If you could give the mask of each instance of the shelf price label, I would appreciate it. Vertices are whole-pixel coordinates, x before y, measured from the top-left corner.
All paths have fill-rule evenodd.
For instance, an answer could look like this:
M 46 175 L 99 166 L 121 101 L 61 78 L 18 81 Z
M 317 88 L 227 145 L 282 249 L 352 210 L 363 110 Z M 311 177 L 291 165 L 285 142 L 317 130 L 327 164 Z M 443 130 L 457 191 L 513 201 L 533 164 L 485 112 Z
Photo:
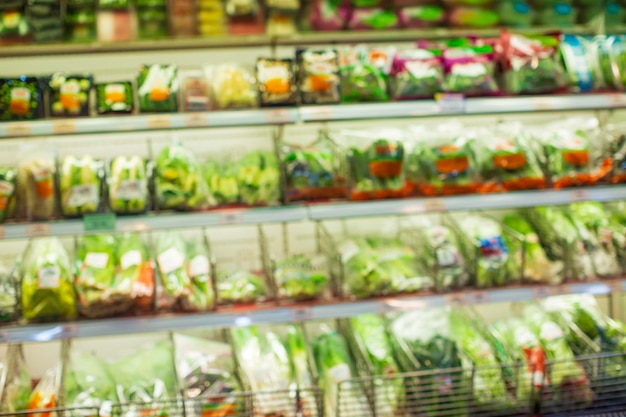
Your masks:
M 472 291 L 466 295 L 466 300 L 468 305 L 482 304 L 489 303 L 490 301 L 490 295 L 488 291 Z
M 266 118 L 267 124 L 280 124 L 289 123 L 290 119 L 290 114 L 289 109 L 270 109 L 265 111 Z
M 65 324 L 62 331 L 61 338 L 66 339 L 74 338 L 78 337 L 79 332 L 78 330 L 78 326 L 75 324 Z
M 52 130 L 54 134 L 71 134 L 76 132 L 76 121 L 72 120 L 59 120 L 52 122 Z
M 19 137 L 30 136 L 32 132 L 31 124 L 26 122 L 15 122 L 13 123 L 9 123 L 6 128 L 6 135 L 9 137 Z
M 566 295 L 571 294 L 571 288 L 569 285 L 565 284 L 563 285 L 559 285 L 552 288 L 552 291 L 553 295 Z
M 44 223 L 37 223 L 33 224 L 26 225 L 26 237 L 43 237 L 51 235 L 51 229 L 50 224 Z
M 437 93 L 435 96 L 435 112 L 442 113 L 448 113 L 452 114 L 465 113 L 466 109 L 465 97 L 461 94 L 445 93 Z
M 9 331 L 5 330 L 0 330 L 0 343 L 5 344 L 10 342 L 10 335 Z
M 440 198 L 426 198 L 423 202 L 425 211 L 428 212 L 438 212 L 445 211 L 446 207 L 445 200 Z
M 185 114 L 184 119 L 184 127 L 205 127 L 209 125 L 209 119 L 208 114 L 204 113 L 191 113 L 189 114 Z
M 88 214 L 84 215 L 83 220 L 84 231 L 112 231 L 116 230 L 116 217 L 114 213 L 99 213 L 95 214 Z
M 147 123 L 148 129 L 158 130 L 159 129 L 167 129 L 171 128 L 171 115 L 153 115 L 147 117 Z
M 292 322 L 299 322 L 311 320 L 313 316 L 311 307 L 295 307 L 297 308 L 292 308 L 291 311 L 290 318 Z
M 445 295 L 445 299 L 446 305 L 452 307 L 465 305 L 466 303 L 465 295 L 462 293 L 452 293 L 454 294 L 449 294 Z
M 550 287 L 544 286 L 540 286 L 538 287 L 534 287 L 532 290 L 532 299 L 536 300 L 541 299 L 543 299 L 549 297 L 553 295 L 553 291 Z
M 570 191 L 570 201 L 573 202 L 582 202 L 589 201 L 590 197 L 589 192 L 589 190 L 583 189 L 578 189 Z
M 545 111 L 554 110 L 553 100 L 549 97 L 534 97 L 536 98 L 532 98 L 532 109 L 536 111 Z
M 221 225 L 226 225 L 239 224 L 243 223 L 243 210 L 228 210 L 218 213 L 218 223 Z
M 615 281 L 615 280 L 608 283 L 610 293 L 621 293 L 623 292 L 623 288 L 622 281 L 620 280 Z

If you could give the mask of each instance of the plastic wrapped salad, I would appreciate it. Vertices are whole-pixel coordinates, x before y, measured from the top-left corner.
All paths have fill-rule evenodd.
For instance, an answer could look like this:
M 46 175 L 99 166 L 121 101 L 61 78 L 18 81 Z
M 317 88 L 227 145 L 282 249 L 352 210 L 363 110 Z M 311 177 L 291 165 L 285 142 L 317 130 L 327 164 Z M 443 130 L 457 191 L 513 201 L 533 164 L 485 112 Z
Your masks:
M 324 270 L 322 260 L 318 258 L 310 258 L 304 254 L 291 256 L 276 263 L 274 273 L 274 277 L 279 297 L 294 300 L 308 300 L 320 298 L 328 288 L 329 282 L 328 274 Z
M 110 165 L 108 179 L 108 192 L 109 206 L 116 214 L 126 214 L 143 213 L 148 209 L 150 196 L 148 187 L 150 174 L 148 165 L 145 160 L 137 156 L 119 156 L 112 161 Z
M 462 249 L 475 274 L 475 285 L 479 287 L 487 287 L 503 285 L 520 278 L 517 274 L 521 272 L 515 268 L 511 260 L 510 250 L 505 243 L 502 227 L 496 220 L 478 215 L 465 215 L 458 220 L 462 235 Z
M 390 49 L 376 48 L 369 48 L 362 45 L 351 48 L 347 48 L 340 51 L 340 63 L 339 72 L 341 80 L 340 87 L 341 102 L 360 102 L 383 101 L 388 100 L 387 85 L 392 63 L 394 51 Z
M 81 158 L 76 158 L 72 156 L 67 156 L 63 161 L 61 166 L 60 179 L 61 209 L 64 216 L 73 217 L 89 213 L 94 213 L 99 210 L 102 196 L 102 182 L 104 174 L 104 166 L 102 162 L 94 159 L 88 155 Z

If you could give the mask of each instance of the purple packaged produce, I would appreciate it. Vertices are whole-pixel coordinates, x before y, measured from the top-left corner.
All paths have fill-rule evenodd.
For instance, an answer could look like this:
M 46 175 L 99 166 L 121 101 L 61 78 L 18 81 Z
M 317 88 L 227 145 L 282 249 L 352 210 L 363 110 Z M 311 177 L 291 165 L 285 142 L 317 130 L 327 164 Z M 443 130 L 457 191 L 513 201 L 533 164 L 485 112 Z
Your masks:
M 393 11 L 387 10 L 380 8 L 361 8 L 357 9 L 353 9 L 348 24 L 348 29 L 353 30 L 391 29 L 399 27 L 400 21 L 398 15 Z
M 443 52 L 444 63 L 446 72 L 446 88 L 448 92 L 459 93 L 469 96 L 487 96 L 500 94 L 500 90 L 495 78 L 495 66 L 493 46 L 487 45 L 476 45 L 471 43 L 466 38 L 449 42 L 451 46 Z
M 343 29 L 347 21 L 350 17 L 350 9 L 344 0 L 316 0 L 312 7 L 310 21 L 312 28 L 323 31 L 331 31 Z
M 445 21 L 446 17 L 445 11 L 442 7 L 434 5 L 434 6 L 425 5 L 423 6 L 418 6 L 404 7 L 398 11 L 398 16 L 402 27 L 413 28 L 430 27 L 442 25 Z
M 390 84 L 390 94 L 393 99 L 400 100 L 407 100 L 423 98 L 432 98 L 435 94 L 444 90 L 444 83 L 445 79 L 444 68 L 440 50 L 436 49 L 416 49 L 401 50 L 397 52 L 393 62 L 391 73 L 392 77 Z

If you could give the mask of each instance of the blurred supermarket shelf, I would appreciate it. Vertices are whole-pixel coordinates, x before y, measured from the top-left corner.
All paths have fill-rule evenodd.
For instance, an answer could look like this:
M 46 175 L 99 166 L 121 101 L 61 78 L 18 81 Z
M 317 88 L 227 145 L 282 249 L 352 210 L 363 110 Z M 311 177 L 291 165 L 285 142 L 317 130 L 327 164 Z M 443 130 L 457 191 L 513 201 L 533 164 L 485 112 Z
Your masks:
M 541 190 L 493 194 L 482 194 L 433 198 L 417 198 L 362 202 L 344 202 L 257 208 L 220 209 L 205 212 L 187 213 L 168 213 L 118 217 L 109 222 L 104 219 L 104 228 L 93 227 L 93 216 L 102 216 L 96 214 L 81 220 L 67 220 L 33 223 L 11 223 L 0 225 L 0 239 L 17 239 L 41 236 L 68 236 L 101 231 L 138 231 L 195 228 L 226 225 L 276 223 L 372 216 L 415 214 L 433 212 L 487 209 L 498 209 L 569 204 L 573 202 L 592 201 L 604 202 L 626 200 L 626 185 L 614 185 L 560 190 Z
M 535 286 L 481 290 L 468 290 L 442 295 L 427 295 L 360 301 L 259 309 L 252 307 L 246 310 L 221 311 L 196 314 L 127 318 L 105 319 L 77 322 L 0 327 L 0 343 L 39 342 L 80 337 L 94 337 L 206 328 L 241 326 L 254 324 L 294 322 L 308 320 L 319 320 L 348 317 L 368 313 L 383 313 L 433 307 L 467 305 L 503 302 L 517 302 L 543 298 L 554 295 L 575 294 L 603 295 L 613 293 L 623 293 L 626 289 L 626 279 L 613 279 L 593 282 L 581 282 L 556 286 Z
M 429 28 L 427 29 L 406 29 L 378 31 L 339 31 L 299 33 L 289 36 L 250 35 L 163 39 L 159 40 L 141 40 L 129 42 L 96 43 L 79 43 L 41 44 L 4 46 L 0 47 L 0 58 L 9 58 L 34 56 L 84 54 L 103 53 L 128 53 L 150 51 L 163 51 L 264 46 L 301 46 L 327 44 L 339 44 L 365 42 L 383 43 L 388 42 L 413 42 L 417 40 L 433 40 L 467 36 L 490 37 L 497 36 L 500 32 L 499 28 L 483 29 L 463 29 Z M 536 27 L 515 29 L 515 33 L 526 33 L 531 34 L 565 32 L 569 34 L 592 35 L 597 32 L 592 27 L 579 25 L 570 28 L 548 27 Z M 608 33 L 623 33 L 625 28 L 620 26 L 607 29 Z
M 105 116 L 86 118 L 62 119 L 51 119 L 32 121 L 0 123 L 0 138 L 12 138 L 97 133 L 107 133 L 213 127 L 229 127 L 294 124 L 300 122 L 315 122 L 420 117 L 451 115 L 468 115 L 548 111 L 595 110 L 626 108 L 626 94 L 618 93 L 600 94 L 478 98 L 464 98 L 459 96 L 449 95 L 437 100 L 427 100 L 396 102 L 295 107 L 289 108 L 275 108 L 193 113 L 176 113 L 122 116 Z

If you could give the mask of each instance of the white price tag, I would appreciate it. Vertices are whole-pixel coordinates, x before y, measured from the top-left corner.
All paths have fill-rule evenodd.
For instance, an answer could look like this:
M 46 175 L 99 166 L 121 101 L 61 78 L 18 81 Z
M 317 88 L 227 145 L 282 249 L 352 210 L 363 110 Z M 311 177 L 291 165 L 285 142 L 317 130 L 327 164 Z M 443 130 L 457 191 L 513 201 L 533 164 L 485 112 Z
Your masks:
M 184 263 L 184 255 L 176 248 L 172 247 L 167 250 L 159 255 L 157 259 L 160 269 L 163 274 L 168 274 L 182 267 Z
M 435 111 L 439 113 L 458 114 L 465 113 L 465 97 L 461 94 L 443 93 L 439 93 L 435 95 Z
M 290 120 L 289 114 L 289 109 L 270 109 L 265 111 L 266 119 L 268 124 L 281 124 L 288 123 Z
M 553 294 L 553 292 L 551 288 L 546 286 L 538 286 L 540 287 L 536 287 L 532 288 L 532 299 L 536 300 L 541 299 L 543 299 L 549 297 Z
M 445 211 L 446 207 L 445 200 L 440 198 L 426 198 L 423 202 L 425 210 L 425 211 L 430 212 L 438 212 Z
M 121 257 L 120 262 L 121 268 L 124 270 L 129 268 L 133 266 L 137 266 L 141 265 L 142 261 L 142 256 L 140 250 L 133 250 L 128 252 L 127 252 Z
M 584 202 L 589 201 L 590 197 L 589 196 L 589 191 L 586 189 L 578 189 L 570 191 L 570 201 L 573 202 Z
M 148 129 L 152 129 L 156 130 L 161 129 L 167 129 L 171 128 L 171 115 L 151 115 L 153 116 L 148 116 L 147 121 Z
M 299 322 L 311 320 L 313 316 L 312 313 L 312 309 L 309 307 L 296 307 L 291 309 L 291 321 L 294 322 Z
M 205 127 L 209 125 L 209 115 L 206 113 L 188 113 L 190 114 L 185 114 L 184 119 L 184 127 Z
M 52 128 L 54 134 L 70 134 L 76 132 L 76 121 L 72 120 L 60 120 L 56 121 L 53 121 Z
M 30 224 L 26 226 L 26 237 L 37 237 L 50 236 L 51 230 L 50 224 L 44 223 L 38 223 L 34 224 Z
M 105 268 L 108 262 L 109 257 L 110 256 L 106 253 L 91 252 L 86 254 L 84 264 L 90 267 L 101 269 Z

